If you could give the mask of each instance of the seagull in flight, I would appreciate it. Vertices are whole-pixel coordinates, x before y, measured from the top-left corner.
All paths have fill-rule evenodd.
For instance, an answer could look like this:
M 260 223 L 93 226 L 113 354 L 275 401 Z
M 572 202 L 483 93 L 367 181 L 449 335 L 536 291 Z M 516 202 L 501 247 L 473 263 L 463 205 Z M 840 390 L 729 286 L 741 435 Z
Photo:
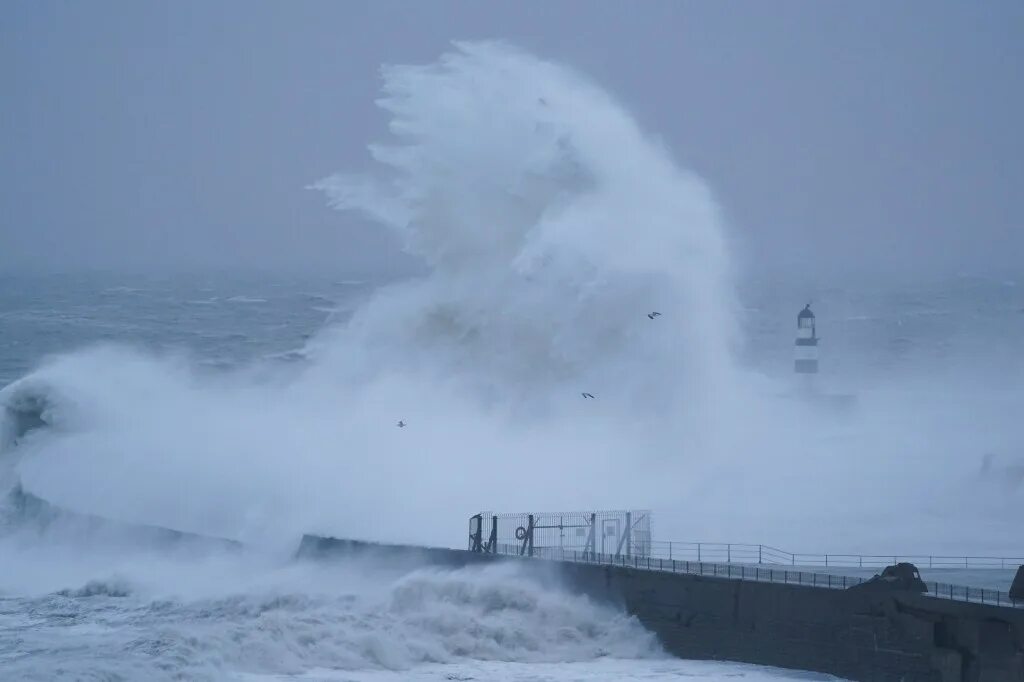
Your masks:
M 404 421 L 400 420 L 397 424 L 398 428 L 402 428 L 406 426 L 406 423 Z
M 647 314 L 648 318 L 652 320 L 659 316 L 662 316 L 660 312 L 655 311 Z
M 592 394 L 587 392 L 580 393 L 584 399 L 593 399 L 596 397 Z

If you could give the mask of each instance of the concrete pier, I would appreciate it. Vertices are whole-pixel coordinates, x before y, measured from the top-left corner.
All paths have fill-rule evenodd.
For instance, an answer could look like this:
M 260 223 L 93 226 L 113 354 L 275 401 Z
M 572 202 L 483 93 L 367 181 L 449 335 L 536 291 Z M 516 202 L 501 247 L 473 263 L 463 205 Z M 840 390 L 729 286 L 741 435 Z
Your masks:
M 736 661 L 827 673 L 859 682 L 1024 682 L 1024 609 L 936 598 L 907 592 L 880 592 L 836 589 L 649 570 L 621 566 L 519 558 L 457 550 L 378 544 L 307 535 L 297 551 L 302 558 L 369 557 L 388 562 L 459 567 L 495 561 L 516 561 L 541 575 L 555 574 L 569 588 L 625 609 L 658 636 L 666 651 L 681 658 Z

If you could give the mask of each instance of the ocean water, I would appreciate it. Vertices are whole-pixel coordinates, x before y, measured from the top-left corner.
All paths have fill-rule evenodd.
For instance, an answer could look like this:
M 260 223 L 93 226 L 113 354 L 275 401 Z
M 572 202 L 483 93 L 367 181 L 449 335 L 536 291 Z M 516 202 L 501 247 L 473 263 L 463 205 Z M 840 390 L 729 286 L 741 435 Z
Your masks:
M 319 565 L 290 562 L 285 551 L 219 550 L 188 545 L 168 547 L 115 533 L 90 536 L 56 523 L 40 528 L 18 523 L 0 537 L 0 667 L 6 679 L 76 679 L 549 680 L 788 680 L 829 678 L 744 665 L 667 659 L 639 625 L 620 614 L 522 575 L 470 570 L 443 572 L 345 564 Z M 93 344 L 117 344 L 154 354 L 182 356 L 209 376 L 229 376 L 243 368 L 262 364 L 290 367 L 307 362 L 295 352 L 326 327 L 342 323 L 380 284 L 327 278 L 213 277 L 206 280 L 95 275 L 87 277 L 25 277 L 5 279 L 2 294 L 4 384 L 10 383 L 64 354 L 86 353 Z M 777 321 L 751 304 L 748 333 L 763 349 L 744 358 L 767 373 L 787 371 L 789 314 Z M 870 346 L 861 350 L 862 382 L 874 373 L 878 382 L 900 364 L 902 346 L 882 344 L 888 354 Z M 892 320 L 912 318 L 919 305 L 902 303 L 907 296 L 894 293 L 889 306 L 871 310 L 879 328 L 863 335 L 906 334 Z M 986 293 L 979 300 L 947 315 L 972 320 L 985 313 L 999 320 L 999 310 L 985 311 L 997 294 L 1015 290 L 1009 284 L 947 283 Z M 948 320 L 946 336 L 911 335 L 917 346 L 950 349 L 958 334 L 956 320 Z M 1014 312 L 1008 296 L 1003 323 Z M 456 526 L 462 518 L 442 519 Z
M 454 570 L 405 568 L 353 561 L 319 564 L 288 561 L 256 552 L 209 552 L 189 545 L 154 551 L 109 547 L 62 545 L 51 538 L 46 547 L 5 545 L 4 596 L 0 597 L 0 671 L 10 680 L 93 679 L 178 679 L 443 680 L 730 679 L 761 680 L 832 679 L 745 665 L 675 661 L 662 654 L 652 637 L 632 619 L 509 566 Z
M 346 275 L 4 275 L 0 280 L 0 669 L 3 679 L 389 679 L 504 680 L 823 679 L 792 671 L 667 659 L 636 621 L 547 581 L 506 567 L 443 572 L 359 563 L 309 564 L 290 559 L 303 532 L 463 548 L 468 516 L 480 511 L 650 508 L 655 540 L 767 543 L 793 552 L 1021 556 L 1018 521 L 1024 506 L 1024 342 L 1024 295 L 1012 276 L 846 281 L 752 275 L 738 270 L 711 189 L 647 136 L 617 101 L 574 71 L 502 45 L 461 43 L 431 67 L 387 67 L 380 104 L 393 136 L 372 147 L 369 174 L 340 173 L 315 184 L 334 208 L 370 217 L 424 264 L 419 275 L 359 282 Z M 809 300 L 818 314 L 822 373 L 812 381 L 798 381 L 791 371 L 796 312 Z M 153 527 L 229 541 L 183 539 Z

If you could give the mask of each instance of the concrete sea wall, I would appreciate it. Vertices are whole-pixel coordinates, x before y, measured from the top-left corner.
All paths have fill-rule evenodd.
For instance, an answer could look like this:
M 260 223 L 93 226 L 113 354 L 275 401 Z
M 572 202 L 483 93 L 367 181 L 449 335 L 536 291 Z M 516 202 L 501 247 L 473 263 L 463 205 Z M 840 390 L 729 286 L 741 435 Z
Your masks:
M 908 593 L 832 589 L 663 572 L 615 566 L 504 557 L 453 550 L 376 544 L 306 535 L 298 551 L 300 557 L 371 556 L 383 561 L 458 567 L 492 561 L 521 561 L 530 570 L 556 575 L 572 589 L 625 608 L 658 636 L 667 652 L 683 658 L 737 661 L 828 673 L 859 682 L 1024 682 L 1024 609 L 954 601 Z

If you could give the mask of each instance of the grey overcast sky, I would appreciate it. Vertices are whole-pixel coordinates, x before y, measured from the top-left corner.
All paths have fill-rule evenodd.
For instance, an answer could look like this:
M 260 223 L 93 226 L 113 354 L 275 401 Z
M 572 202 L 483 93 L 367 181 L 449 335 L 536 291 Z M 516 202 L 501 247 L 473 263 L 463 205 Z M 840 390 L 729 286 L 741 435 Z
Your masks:
M 651 133 L 712 184 L 747 262 L 775 267 L 802 263 L 821 271 L 953 273 L 1024 269 L 1024 1 L 688 1 L 527 0 L 523 2 L 423 1 L 97 0 L 93 1 L 5 0 L 0 6 L 0 270 L 44 269 L 263 268 L 357 271 L 400 268 L 406 263 L 384 236 L 326 207 L 324 197 L 303 187 L 337 170 L 366 166 L 366 144 L 384 135 L 384 117 L 375 107 L 381 63 L 421 63 L 435 60 L 456 39 L 504 39 L 544 57 L 571 64 L 614 93 Z

